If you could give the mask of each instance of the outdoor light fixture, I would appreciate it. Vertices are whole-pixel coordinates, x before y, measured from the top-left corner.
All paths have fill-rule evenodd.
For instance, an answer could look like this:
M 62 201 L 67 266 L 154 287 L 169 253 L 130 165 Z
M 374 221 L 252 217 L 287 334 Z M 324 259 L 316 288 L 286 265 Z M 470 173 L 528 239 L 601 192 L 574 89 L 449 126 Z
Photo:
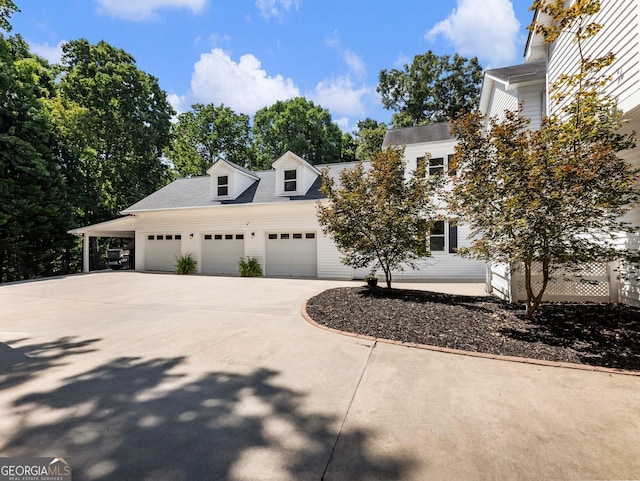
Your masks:
M 255 234 L 253 231 L 251 234 L 251 235 L 252 240 L 255 236 Z
M 192 232 L 189 236 L 191 240 L 192 238 L 193 240 L 194 235 Z

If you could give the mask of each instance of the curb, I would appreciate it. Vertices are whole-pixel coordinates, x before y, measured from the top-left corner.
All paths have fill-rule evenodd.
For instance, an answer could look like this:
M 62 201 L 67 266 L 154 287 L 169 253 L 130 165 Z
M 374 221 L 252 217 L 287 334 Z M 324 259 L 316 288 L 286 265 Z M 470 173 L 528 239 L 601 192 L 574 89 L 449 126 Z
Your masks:
M 305 300 L 301 307 L 301 313 L 305 320 L 313 326 L 327 331 L 345 336 L 404 347 L 457 355 L 461 355 L 469 357 L 504 361 L 525 364 L 568 369 L 615 374 L 640 377 L 640 371 L 634 371 L 619 369 L 556 361 L 550 361 L 528 358 L 491 354 L 429 345 L 406 342 L 374 337 L 335 329 L 318 323 L 307 313 L 307 300 Z

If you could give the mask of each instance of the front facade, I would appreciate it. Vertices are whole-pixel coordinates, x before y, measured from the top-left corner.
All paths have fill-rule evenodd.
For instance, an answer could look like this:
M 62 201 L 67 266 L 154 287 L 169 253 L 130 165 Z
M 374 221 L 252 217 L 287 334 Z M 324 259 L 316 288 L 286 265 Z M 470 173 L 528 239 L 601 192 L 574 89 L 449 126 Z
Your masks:
M 322 180 L 320 169 L 328 169 L 329 175 L 337 179 L 340 171 L 354 165 L 347 163 L 314 167 L 290 151 L 273 163 L 273 171 L 253 172 L 223 160 L 215 162 L 204 177 L 179 179 L 123 211 L 124 218 L 75 230 L 73 234 L 84 235 L 87 246 L 89 236 L 134 236 L 136 249 L 135 270 L 174 272 L 177 257 L 188 254 L 197 261 L 197 273 L 213 275 L 238 275 L 238 264 L 241 257 L 254 257 L 258 259 L 266 276 L 347 279 L 362 278 L 369 273 L 368 269 L 354 269 L 342 264 L 340 254 L 331 237 L 323 233 L 316 216 L 316 202 L 324 202 L 320 189 Z M 394 273 L 394 280 L 427 280 L 482 281 L 486 275 L 484 263 L 462 259 L 454 253 L 457 247 L 468 243 L 466 227 L 439 222 L 435 227 L 431 237 L 432 257 L 425 259 L 417 270 L 407 269 Z M 443 174 L 456 142 L 450 136 L 446 125 L 418 127 L 405 151 L 408 163 L 407 175 L 431 152 L 431 175 Z M 389 132 L 387 145 L 393 144 L 406 128 Z

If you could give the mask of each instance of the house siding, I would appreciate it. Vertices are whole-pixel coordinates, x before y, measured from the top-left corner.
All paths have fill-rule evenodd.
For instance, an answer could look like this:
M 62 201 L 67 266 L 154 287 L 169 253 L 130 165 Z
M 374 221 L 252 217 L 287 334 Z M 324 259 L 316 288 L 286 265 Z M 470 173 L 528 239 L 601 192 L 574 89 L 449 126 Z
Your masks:
M 504 85 L 496 83 L 496 87 L 493 92 L 492 97 L 492 102 L 491 102 L 487 117 L 487 123 L 489 118 L 496 117 L 501 120 L 504 119 L 504 114 L 505 110 L 514 111 L 518 109 L 518 99 L 515 91 L 506 91 Z
M 584 52 L 586 56 L 593 57 L 600 56 L 612 51 L 617 57 L 612 65 L 602 72 L 602 76 L 610 76 L 612 80 L 607 87 L 607 94 L 617 99 L 619 106 L 625 112 L 638 105 L 640 91 L 639 38 L 638 14 L 640 10 L 640 0 L 611 0 L 602 2 L 602 9 L 591 19 L 595 22 L 602 24 L 604 28 L 594 37 L 584 42 Z M 562 73 L 576 73 L 579 65 L 578 49 L 570 33 L 562 33 L 555 43 L 549 47 L 548 76 L 549 85 L 553 84 Z M 562 105 L 553 103 L 548 99 L 550 111 L 555 114 Z
M 540 128 L 542 121 L 544 109 L 543 97 L 545 96 L 544 91 L 544 84 L 536 84 L 538 85 L 525 86 L 518 88 L 518 104 L 523 103 L 523 115 L 531 120 L 530 128 L 536 130 Z
M 244 248 L 245 256 L 257 257 L 265 267 L 266 238 L 269 233 L 288 232 L 316 233 L 317 251 L 317 278 L 350 279 L 354 278 L 354 269 L 341 263 L 341 255 L 331 237 L 323 233 L 316 217 L 316 202 L 300 202 L 288 204 L 214 207 L 208 208 L 145 212 L 136 214 L 136 269 L 145 270 L 145 243 L 147 235 L 167 233 L 182 233 L 181 254 L 191 254 L 198 262 L 197 272 L 201 272 L 200 257 L 202 234 L 229 233 L 244 234 Z M 480 281 L 484 279 L 484 263 L 465 259 L 454 254 L 442 253 L 434 253 L 433 257 L 420 262 L 421 271 L 394 271 L 394 280 L 436 280 Z M 459 225 L 458 234 L 460 246 L 468 245 L 468 228 Z

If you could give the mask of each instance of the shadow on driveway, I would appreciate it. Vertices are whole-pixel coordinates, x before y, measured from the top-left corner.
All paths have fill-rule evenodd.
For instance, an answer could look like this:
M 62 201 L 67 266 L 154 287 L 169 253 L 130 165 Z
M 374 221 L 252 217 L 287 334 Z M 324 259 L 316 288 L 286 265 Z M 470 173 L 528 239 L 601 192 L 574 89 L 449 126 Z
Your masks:
M 14 407 L 23 417 L 20 428 L 6 441 L 3 456 L 63 456 L 70 459 L 75 480 L 242 480 L 246 479 L 275 480 L 321 480 L 338 436 L 342 419 L 338 416 L 305 412 L 303 405 L 305 394 L 277 385 L 278 372 L 259 368 L 245 375 L 228 372 L 210 372 L 191 382 L 173 371 L 185 361 L 183 357 L 147 359 L 126 356 L 66 379 L 60 388 L 25 395 L 14 401 Z M 413 466 L 412 460 L 369 455 L 366 444 L 375 433 L 362 429 L 340 433 L 340 441 L 352 449 L 349 454 L 359 466 L 360 480 L 401 480 Z

